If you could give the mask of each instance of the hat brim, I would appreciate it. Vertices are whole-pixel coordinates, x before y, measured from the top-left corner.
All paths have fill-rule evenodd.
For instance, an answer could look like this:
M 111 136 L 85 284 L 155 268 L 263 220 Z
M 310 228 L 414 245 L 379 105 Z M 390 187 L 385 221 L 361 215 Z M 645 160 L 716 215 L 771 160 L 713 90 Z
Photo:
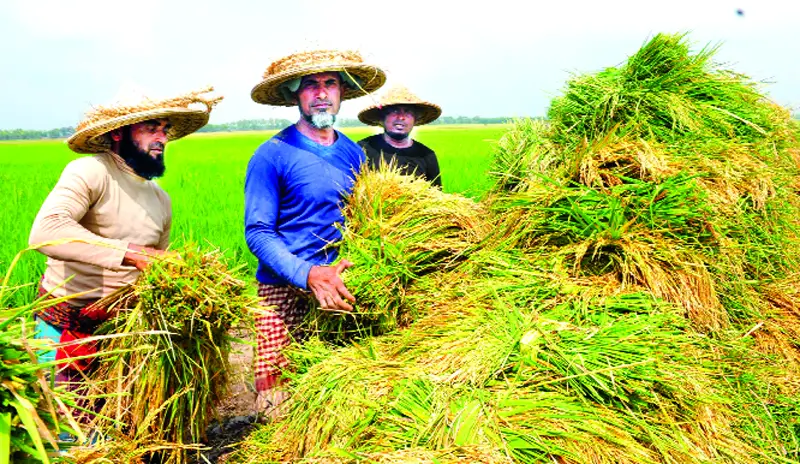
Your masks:
M 210 114 L 205 110 L 177 107 L 169 107 L 133 113 L 127 115 L 109 119 L 86 127 L 72 135 L 67 141 L 69 148 L 75 152 L 84 154 L 101 153 L 109 150 L 110 146 L 105 134 L 118 128 L 137 123 L 155 119 L 168 119 L 171 126 L 166 135 L 169 141 L 177 140 L 198 130 L 207 124 Z
M 342 101 L 359 97 L 373 92 L 381 87 L 386 81 L 385 73 L 381 69 L 371 65 L 363 64 L 328 64 L 321 64 L 304 66 L 270 76 L 255 86 L 251 92 L 251 98 L 257 103 L 275 106 L 285 106 L 289 107 L 297 105 L 297 102 L 287 100 L 280 91 L 280 86 L 288 81 L 308 75 L 325 72 L 345 72 L 359 79 L 361 83 L 361 88 L 352 88 L 346 86 L 341 99 Z
M 414 107 L 417 113 L 414 125 L 417 126 L 427 124 L 435 120 L 440 116 L 442 111 L 439 106 L 428 102 L 416 102 L 412 103 L 399 102 L 380 106 L 374 105 L 362 111 L 358 114 L 358 119 L 365 124 L 375 126 L 383 126 L 382 110 L 390 106 L 402 105 Z

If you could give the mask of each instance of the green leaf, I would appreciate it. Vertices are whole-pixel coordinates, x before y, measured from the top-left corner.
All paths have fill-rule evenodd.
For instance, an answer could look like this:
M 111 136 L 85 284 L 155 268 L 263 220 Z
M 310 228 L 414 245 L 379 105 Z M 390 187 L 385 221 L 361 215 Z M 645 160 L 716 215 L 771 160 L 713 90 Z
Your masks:
M 12 405 L 16 410 L 29 436 L 33 442 L 38 453 L 38 457 L 43 463 L 48 464 L 50 462 L 47 454 L 33 415 L 36 414 L 34 407 L 28 400 L 18 395 L 15 391 L 11 390 L 17 400 L 12 402 Z
M 11 428 L 11 412 L 6 412 L 1 414 L 0 415 L 0 464 L 9 464 L 10 460 Z

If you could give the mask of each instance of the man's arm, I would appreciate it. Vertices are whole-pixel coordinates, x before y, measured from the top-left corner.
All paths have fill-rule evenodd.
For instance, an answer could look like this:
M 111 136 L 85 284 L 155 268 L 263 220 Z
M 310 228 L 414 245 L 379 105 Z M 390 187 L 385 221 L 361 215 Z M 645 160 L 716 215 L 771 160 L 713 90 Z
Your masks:
M 118 270 L 122 267 L 126 252 L 130 244 L 126 241 L 107 238 L 93 233 L 81 225 L 80 221 L 102 194 L 105 188 L 105 171 L 102 165 L 90 158 L 82 158 L 69 163 L 63 172 L 60 179 L 43 204 L 34 222 L 28 241 L 31 246 L 54 243 L 38 249 L 44 254 L 57 260 L 89 263 L 109 270 Z
M 250 250 L 259 260 L 267 265 L 281 278 L 300 288 L 307 288 L 308 277 L 312 264 L 296 256 L 290 251 L 277 232 L 277 223 L 280 200 L 280 178 L 278 170 L 271 159 L 256 152 L 248 164 L 245 181 L 245 239 Z
M 251 252 L 262 262 L 268 265 L 276 274 L 296 287 L 311 290 L 323 308 L 336 309 L 348 311 L 353 309 L 344 299 L 355 301 L 354 297 L 347 291 L 339 274 L 351 264 L 344 259 L 335 266 L 318 266 L 301 259 L 289 251 L 284 242 L 277 233 L 277 220 L 280 201 L 280 178 L 278 170 L 271 160 L 256 153 L 248 165 L 245 182 L 245 238 Z

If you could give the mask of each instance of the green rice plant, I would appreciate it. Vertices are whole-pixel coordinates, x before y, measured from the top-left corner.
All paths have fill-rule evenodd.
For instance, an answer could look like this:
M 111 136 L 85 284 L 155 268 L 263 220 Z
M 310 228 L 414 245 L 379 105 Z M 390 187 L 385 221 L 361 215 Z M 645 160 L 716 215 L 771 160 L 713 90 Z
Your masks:
M 506 249 L 492 245 L 475 251 L 470 256 L 464 267 L 470 273 L 463 278 L 467 283 L 462 291 L 468 300 L 489 302 L 489 306 L 498 309 L 506 310 L 511 307 L 517 308 L 523 312 L 535 312 L 543 300 L 553 298 L 558 292 L 567 274 L 554 269 L 549 255 L 542 253 L 545 249 L 535 250 Z
M 85 439 L 78 426 L 72 418 L 68 406 L 74 406 L 73 398 L 63 390 L 54 388 L 45 376 L 45 372 L 56 366 L 55 362 L 38 363 L 36 352 L 53 347 L 47 343 L 34 338 L 35 328 L 31 317 L 38 311 L 66 299 L 50 299 L 47 295 L 31 300 L 28 304 L 12 306 L 10 302 L 17 301 L 14 294 L 23 288 L 9 285 L 10 278 L 19 259 L 24 252 L 20 252 L 11 263 L 0 285 L 0 359 L 0 463 L 21 462 L 39 462 L 46 463 L 58 461 L 56 452 L 60 447 L 55 437 L 61 432 L 66 432 Z
M 43 369 L 49 366 L 37 364 L 34 351 L 42 346 L 29 338 L 34 332 L 33 324 L 24 320 L 32 308 L 10 308 L 2 311 L 0 315 L 0 347 L 2 347 L 2 360 L 0 364 L 0 437 L 0 463 L 19 462 L 50 462 L 52 458 L 52 451 L 58 449 L 55 437 L 64 424 L 60 424 L 53 394 L 43 376 Z
M 215 406 L 228 392 L 228 356 L 231 350 L 230 329 L 248 321 L 248 311 L 257 307 L 257 300 L 251 287 L 238 277 L 244 265 L 230 268 L 218 250 L 203 250 L 196 246 L 179 249 L 179 257 L 154 261 L 134 284 L 124 287 L 97 303 L 116 313 L 116 317 L 99 328 L 101 333 L 124 334 L 101 342 L 99 351 L 122 353 L 104 358 L 91 377 L 98 395 L 106 397 L 95 426 L 136 442 L 142 442 L 145 436 L 150 442 L 172 444 L 162 452 L 164 462 L 175 463 L 187 462 L 187 446 L 199 443 L 215 413 Z

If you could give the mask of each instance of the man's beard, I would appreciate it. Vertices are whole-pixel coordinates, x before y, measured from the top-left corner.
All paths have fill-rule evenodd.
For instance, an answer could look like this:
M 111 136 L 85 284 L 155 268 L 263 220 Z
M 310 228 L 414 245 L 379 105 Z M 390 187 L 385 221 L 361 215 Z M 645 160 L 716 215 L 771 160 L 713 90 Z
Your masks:
M 314 127 L 318 129 L 326 129 L 331 128 L 334 124 L 336 120 L 336 115 L 332 113 L 322 112 L 321 113 L 309 114 L 305 113 L 301 107 L 300 111 L 303 118 L 310 124 Z
M 161 153 L 154 158 L 147 151 L 143 151 L 132 139 L 130 131 L 130 127 L 125 127 L 123 130 L 119 148 L 119 155 L 134 172 L 141 177 L 150 180 L 163 176 L 165 172 L 164 156 L 164 144 L 157 142 L 151 143 L 147 149 L 160 149 Z
M 399 142 L 405 140 L 409 137 L 410 133 L 403 133 L 393 132 L 386 130 L 385 131 L 386 135 L 393 139 L 394 140 Z

